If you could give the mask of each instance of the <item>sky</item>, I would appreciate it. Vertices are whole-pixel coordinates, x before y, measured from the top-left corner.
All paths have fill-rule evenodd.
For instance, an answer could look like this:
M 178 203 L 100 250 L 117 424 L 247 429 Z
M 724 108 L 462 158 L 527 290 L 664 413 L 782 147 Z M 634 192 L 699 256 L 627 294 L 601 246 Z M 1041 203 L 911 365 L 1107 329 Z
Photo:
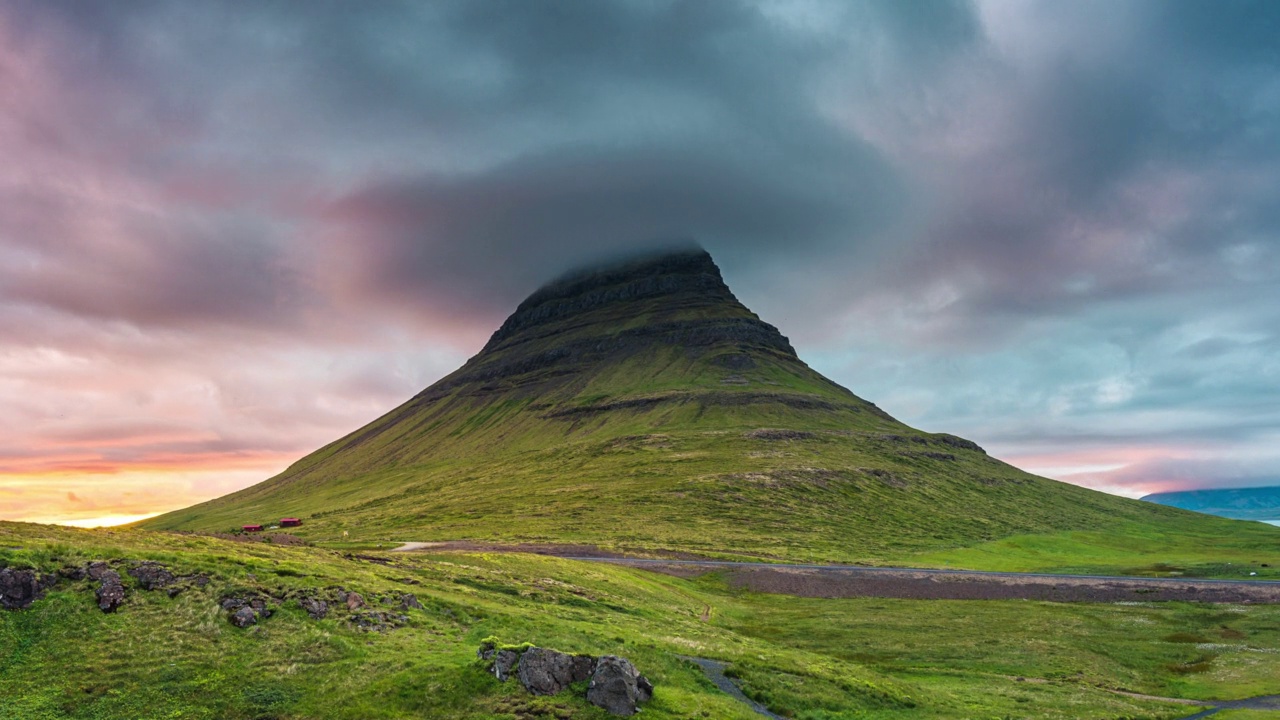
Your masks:
M 810 365 L 914 427 L 973 438 L 994 455 L 1038 474 L 1128 496 L 1175 489 L 1280 484 L 1280 42 L 1280 3 L 1240 1 L 674 1 L 200 2 L 4 0 L 0 11 L 0 519 L 95 524 L 125 521 L 214 497 L 265 479 L 308 452 L 372 420 L 463 363 L 528 292 L 570 268 L 692 237 L 711 252 L 740 300 L 787 334 Z

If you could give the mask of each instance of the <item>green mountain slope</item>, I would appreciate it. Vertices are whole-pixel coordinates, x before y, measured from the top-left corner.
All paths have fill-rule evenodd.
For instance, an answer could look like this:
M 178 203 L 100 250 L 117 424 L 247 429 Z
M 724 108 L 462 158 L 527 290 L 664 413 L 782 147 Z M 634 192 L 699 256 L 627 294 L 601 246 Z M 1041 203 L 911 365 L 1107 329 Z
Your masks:
M 881 561 L 995 541 L 1009 536 L 1074 531 L 1192 532 L 1197 538 L 1229 536 L 1237 524 L 1104 494 L 1033 476 L 990 457 L 975 444 L 956 437 L 913 430 L 807 367 L 780 333 L 736 300 L 708 254 L 698 249 L 647 258 L 563 278 L 531 295 L 467 364 L 381 418 L 300 460 L 278 476 L 242 491 L 144 522 L 152 529 L 222 530 L 290 515 L 305 519 L 299 534 L 318 540 L 341 537 L 415 540 L 466 539 L 587 543 L 608 547 L 835 561 Z

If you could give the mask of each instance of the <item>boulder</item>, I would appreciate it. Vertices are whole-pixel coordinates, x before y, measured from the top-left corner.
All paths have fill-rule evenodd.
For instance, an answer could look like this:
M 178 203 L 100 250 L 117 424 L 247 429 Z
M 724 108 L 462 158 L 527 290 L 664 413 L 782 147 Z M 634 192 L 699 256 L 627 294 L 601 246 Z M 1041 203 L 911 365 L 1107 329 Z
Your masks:
M 512 650 L 503 649 L 495 651 L 492 669 L 495 676 L 499 680 L 505 682 L 511 675 L 512 668 L 516 665 L 519 659 L 519 654 Z
M 109 573 L 119 579 L 118 574 L 113 571 L 107 563 L 102 561 L 96 561 L 90 563 L 85 570 L 89 578 L 95 581 L 101 581 Z
M 250 606 L 259 617 L 264 618 L 270 617 L 272 613 L 265 600 L 261 598 L 254 598 L 249 601 Z
M 10 610 L 26 609 L 35 601 L 42 598 L 46 589 L 57 583 L 57 576 L 39 574 L 35 570 L 25 569 L 0 568 L 0 607 Z
M 163 565 L 155 562 L 145 561 L 129 569 L 128 574 L 134 578 L 144 590 L 150 591 L 172 585 L 176 580 L 175 576 Z
M 302 609 L 307 612 L 312 619 L 319 620 L 323 619 L 327 616 L 328 608 L 328 602 L 312 597 L 301 597 L 298 602 Z
M 350 620 L 358 629 L 382 633 L 403 626 L 409 622 L 409 616 L 381 611 L 363 611 L 354 613 L 350 616 Z
M 73 566 L 68 566 L 59 569 L 58 574 L 65 578 L 74 581 L 84 580 L 87 575 L 85 567 Z
M 411 609 L 424 610 L 423 606 L 414 594 L 406 593 L 401 596 L 399 607 L 402 610 L 407 610 Z
M 639 703 L 648 701 L 652 696 L 652 685 L 640 674 L 629 660 L 615 656 L 604 656 L 597 660 L 587 695 L 588 701 L 612 714 L 622 716 L 631 716 L 637 712 Z
M 229 617 L 229 621 L 238 628 L 246 628 L 256 623 L 257 617 L 252 607 L 248 605 L 243 605 L 231 613 Z
M 527 650 L 520 656 L 516 673 L 522 685 L 531 693 L 537 695 L 554 695 L 567 688 L 571 683 L 588 680 L 592 675 L 595 659 L 588 656 L 572 655 L 548 649 L 535 647 Z
M 100 609 L 105 613 L 114 612 L 124 600 L 125 592 L 119 574 L 104 561 L 93 561 L 85 568 L 84 573 L 90 579 L 99 583 L 99 587 L 95 591 L 95 598 Z
M 92 565 L 90 571 L 90 576 L 99 581 L 101 585 L 94 591 L 98 606 L 102 612 L 107 613 L 115 612 L 125 598 L 125 591 L 118 574 L 113 570 L 106 568 L 105 563 L 94 563 L 101 566 L 96 573 L 96 578 Z
M 253 624 L 260 620 L 271 616 L 272 612 L 265 599 L 256 596 L 242 597 L 229 596 L 223 599 L 220 604 L 221 609 L 229 611 L 229 621 L 237 627 L 243 628 Z
M 338 593 L 339 601 L 345 603 L 349 611 L 353 612 L 367 605 L 361 595 L 355 592 L 350 592 L 342 591 Z

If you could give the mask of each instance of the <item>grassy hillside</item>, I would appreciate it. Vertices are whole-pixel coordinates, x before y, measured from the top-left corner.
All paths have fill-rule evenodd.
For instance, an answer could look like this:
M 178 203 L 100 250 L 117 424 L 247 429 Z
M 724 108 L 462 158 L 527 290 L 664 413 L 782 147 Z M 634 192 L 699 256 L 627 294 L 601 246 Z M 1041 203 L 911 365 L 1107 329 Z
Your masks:
M 1191 542 L 1275 542 L 1280 533 L 1111 496 L 1029 475 L 986 455 L 976 444 L 948 435 L 930 435 L 910 428 L 805 366 L 779 331 L 759 319 L 732 296 L 708 255 L 692 251 L 562 279 L 528 298 L 468 364 L 378 420 L 298 461 L 280 475 L 246 490 L 144 522 L 147 528 L 219 531 L 294 515 L 305 519 L 299 534 L 319 541 L 350 537 L 413 540 L 464 539 L 590 543 L 605 547 L 845 562 L 895 562 L 1018 536 L 1127 529 L 1166 535 L 1172 548 Z
M 535 699 L 513 682 L 499 683 L 475 660 L 475 649 L 486 636 L 578 652 L 630 657 L 657 686 L 643 718 L 758 718 L 712 685 L 684 655 L 722 660 L 749 694 L 782 715 L 805 720 L 1009 717 L 1026 718 L 1180 718 L 1190 714 L 1185 706 L 1119 694 L 1117 690 L 1165 697 L 1238 698 L 1277 691 L 1274 659 L 1280 651 L 1280 607 L 1140 603 L 1086 605 L 1016 602 L 797 599 L 732 590 L 714 575 L 686 580 L 625 568 L 536 556 L 465 554 L 351 556 L 339 551 L 137 531 L 91 531 L 0 522 L 0 567 L 33 567 L 49 572 L 95 560 L 111 560 L 122 570 L 143 560 L 159 561 L 178 574 L 204 574 L 210 582 L 170 598 L 163 590 L 144 591 L 123 571 L 127 597 L 115 613 L 104 614 L 96 607 L 90 580 L 64 580 L 26 610 L 0 611 L 0 705 L 12 720 L 79 718 L 343 719 L 462 718 L 602 720 L 606 716 L 573 693 Z M 272 602 L 276 613 L 247 629 L 234 628 L 218 605 L 222 597 L 250 592 L 284 598 L 332 594 L 340 587 L 360 594 L 378 609 L 377 598 L 413 593 L 424 607 L 408 611 L 408 624 L 384 633 L 359 631 L 344 610 L 315 621 L 292 599 Z

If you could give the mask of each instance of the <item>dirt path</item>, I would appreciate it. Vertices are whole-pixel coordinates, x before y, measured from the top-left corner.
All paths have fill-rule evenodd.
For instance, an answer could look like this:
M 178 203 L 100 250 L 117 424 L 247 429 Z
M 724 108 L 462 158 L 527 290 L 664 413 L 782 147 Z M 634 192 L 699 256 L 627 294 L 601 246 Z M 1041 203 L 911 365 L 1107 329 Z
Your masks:
M 1274 581 L 1069 575 L 938 569 L 758 563 L 696 559 L 668 559 L 634 558 L 584 545 L 507 545 L 464 542 L 406 543 L 396 551 L 429 550 L 451 550 L 481 552 L 530 552 L 576 560 L 627 565 L 681 577 L 692 577 L 714 571 L 723 573 L 730 585 L 758 592 L 825 598 L 878 597 L 913 599 L 997 600 L 1023 599 L 1062 602 L 1123 602 L 1182 601 L 1224 603 L 1280 603 L 1280 582 Z

